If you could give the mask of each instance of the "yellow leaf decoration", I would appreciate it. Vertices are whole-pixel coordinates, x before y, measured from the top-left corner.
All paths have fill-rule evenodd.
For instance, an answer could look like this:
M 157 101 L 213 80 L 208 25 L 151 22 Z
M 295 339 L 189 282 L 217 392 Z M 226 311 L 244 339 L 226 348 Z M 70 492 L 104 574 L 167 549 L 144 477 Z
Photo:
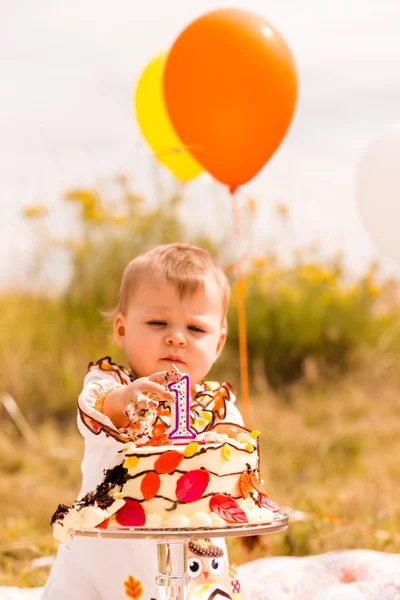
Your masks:
M 141 597 L 143 592 L 143 588 L 141 582 L 133 577 L 131 574 L 128 578 L 124 583 L 125 589 L 125 593 L 127 597 L 132 599 L 137 600 Z
M 188 445 L 184 451 L 184 456 L 188 458 L 193 456 L 198 451 L 200 447 L 198 443 L 194 442 Z
M 229 445 L 228 444 L 224 444 L 224 445 L 222 448 L 222 457 L 225 459 L 223 460 L 229 461 L 230 459 L 231 450 Z
M 139 461 L 139 458 L 135 456 L 127 457 L 123 464 L 123 467 L 126 469 L 130 469 L 135 468 Z

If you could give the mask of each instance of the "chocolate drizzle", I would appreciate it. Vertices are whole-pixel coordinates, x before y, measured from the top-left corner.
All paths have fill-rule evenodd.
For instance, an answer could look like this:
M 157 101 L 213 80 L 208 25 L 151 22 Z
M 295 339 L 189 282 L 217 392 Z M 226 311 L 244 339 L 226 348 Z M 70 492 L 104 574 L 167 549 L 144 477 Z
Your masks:
M 185 456 L 183 453 L 183 459 L 190 460 L 197 456 L 198 456 L 207 452 L 211 452 L 220 450 L 226 444 L 227 444 L 239 452 L 244 452 L 248 454 L 252 454 L 256 449 L 255 447 L 251 453 L 244 448 L 240 448 L 233 444 L 230 444 L 228 440 L 221 442 L 212 442 L 209 444 L 201 445 L 198 451 L 190 456 Z M 125 458 L 133 457 L 137 457 L 138 459 L 151 457 L 160 456 L 165 453 L 165 449 L 160 445 L 157 452 L 151 452 L 149 451 L 145 453 L 139 452 L 135 452 L 130 450 L 125 453 Z M 145 446 L 146 450 L 153 448 L 153 446 Z M 170 449 L 170 446 L 167 447 Z M 171 447 L 173 446 L 171 443 Z
M 67 513 L 68 513 L 69 509 L 65 504 L 59 504 L 59 505 L 52 517 L 50 523 L 51 527 L 56 521 L 62 521 Z
M 200 470 L 204 470 L 210 474 L 216 477 L 221 478 L 235 476 L 239 475 L 244 471 L 225 473 L 227 474 L 219 474 L 209 470 L 204 467 L 200 467 Z M 126 474 L 126 481 L 144 476 L 146 474 L 154 471 L 151 469 L 139 472 L 133 475 Z M 185 471 L 178 469 L 174 469 L 176 470 L 166 475 L 173 475 L 176 473 L 183 475 L 190 471 Z
M 177 500 L 173 500 L 165 496 L 157 495 L 153 498 L 165 500 L 169 502 L 173 505 L 169 508 L 163 509 L 167 511 L 172 511 L 177 509 L 178 505 L 187 505 L 188 503 Z M 205 498 L 210 498 L 220 493 L 218 492 L 211 492 L 202 496 L 198 500 L 201 500 Z M 147 500 L 137 498 L 128 495 L 123 498 L 129 498 L 143 504 Z M 234 496 L 230 494 L 223 494 L 234 499 L 238 500 L 242 498 L 242 496 Z M 198 501 L 193 501 L 193 504 Z
M 171 507 L 169 508 L 164 509 L 168 512 L 170 512 L 177 509 L 178 505 L 178 501 L 174 501 Z M 168 500 L 170 499 L 164 498 L 162 498 Z

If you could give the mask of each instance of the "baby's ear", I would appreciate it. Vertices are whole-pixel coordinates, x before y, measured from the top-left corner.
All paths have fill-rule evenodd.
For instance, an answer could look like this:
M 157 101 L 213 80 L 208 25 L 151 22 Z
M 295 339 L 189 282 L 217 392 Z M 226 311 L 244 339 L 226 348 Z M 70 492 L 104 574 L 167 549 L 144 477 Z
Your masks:
M 124 345 L 125 335 L 125 319 L 123 313 L 118 313 L 114 319 L 113 328 L 114 338 L 119 347 L 123 349 Z
M 227 329 L 224 327 L 221 328 L 220 336 L 217 347 L 216 352 L 216 359 L 218 359 L 225 345 L 225 344 L 227 337 Z

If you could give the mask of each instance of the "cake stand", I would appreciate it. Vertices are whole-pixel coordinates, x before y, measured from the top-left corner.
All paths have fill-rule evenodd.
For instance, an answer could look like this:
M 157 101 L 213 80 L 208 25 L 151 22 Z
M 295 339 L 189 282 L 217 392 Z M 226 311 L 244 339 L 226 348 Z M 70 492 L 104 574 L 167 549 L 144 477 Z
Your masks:
M 187 592 L 190 578 L 187 572 L 187 557 L 188 543 L 191 538 L 238 537 L 276 533 L 285 530 L 288 524 L 288 515 L 280 513 L 276 513 L 271 523 L 252 524 L 248 523 L 228 526 L 223 528 L 213 528 L 207 527 L 186 529 L 182 528 L 150 528 L 140 527 L 136 528 L 126 527 L 102 529 L 94 528 L 75 533 L 76 535 L 88 537 L 126 539 L 154 539 L 157 543 L 158 571 L 156 582 L 159 587 L 159 600 L 187 600 L 188 596 Z

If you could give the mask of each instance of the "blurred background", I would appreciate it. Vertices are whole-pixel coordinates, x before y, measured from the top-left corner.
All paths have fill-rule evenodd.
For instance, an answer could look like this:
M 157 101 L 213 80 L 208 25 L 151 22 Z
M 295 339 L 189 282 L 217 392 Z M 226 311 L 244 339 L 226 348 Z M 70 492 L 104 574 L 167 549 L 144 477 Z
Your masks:
M 395 0 L 317 2 L 313 0 L 247 1 L 243 7 L 269 20 L 284 37 L 295 59 L 299 86 L 296 110 L 287 135 L 265 167 L 236 193 L 242 234 L 239 245 L 234 237 L 232 198 L 226 187 L 205 172 L 182 184 L 159 161 L 142 136 L 135 114 L 134 95 L 141 72 L 154 56 L 167 50 L 188 23 L 210 10 L 232 6 L 222 0 L 119 2 L 62 0 L 3 0 L 0 4 L 0 59 L 3 73 L 0 101 L 0 198 L 2 209 L 0 248 L 0 358 L 0 585 L 42 586 L 56 548 L 48 522 L 58 503 L 72 503 L 79 489 L 82 442 L 76 431 L 76 401 L 88 362 L 109 354 L 119 364 L 123 360 L 98 309 L 114 308 L 123 266 L 136 254 L 155 244 L 179 240 L 202 245 L 213 253 L 232 281 L 233 299 L 229 317 L 230 341 L 210 377 L 229 380 L 240 390 L 237 313 L 237 264 L 244 269 L 250 385 L 250 425 L 262 431 L 262 471 L 270 497 L 293 511 L 290 531 L 245 545 L 230 542 L 232 559 L 241 562 L 272 554 L 304 555 L 342 548 L 367 548 L 395 552 L 399 550 L 399 387 L 398 359 L 400 355 L 399 263 L 380 249 L 364 222 L 356 200 L 357 169 L 366 147 L 382 130 L 399 120 L 400 6 Z

